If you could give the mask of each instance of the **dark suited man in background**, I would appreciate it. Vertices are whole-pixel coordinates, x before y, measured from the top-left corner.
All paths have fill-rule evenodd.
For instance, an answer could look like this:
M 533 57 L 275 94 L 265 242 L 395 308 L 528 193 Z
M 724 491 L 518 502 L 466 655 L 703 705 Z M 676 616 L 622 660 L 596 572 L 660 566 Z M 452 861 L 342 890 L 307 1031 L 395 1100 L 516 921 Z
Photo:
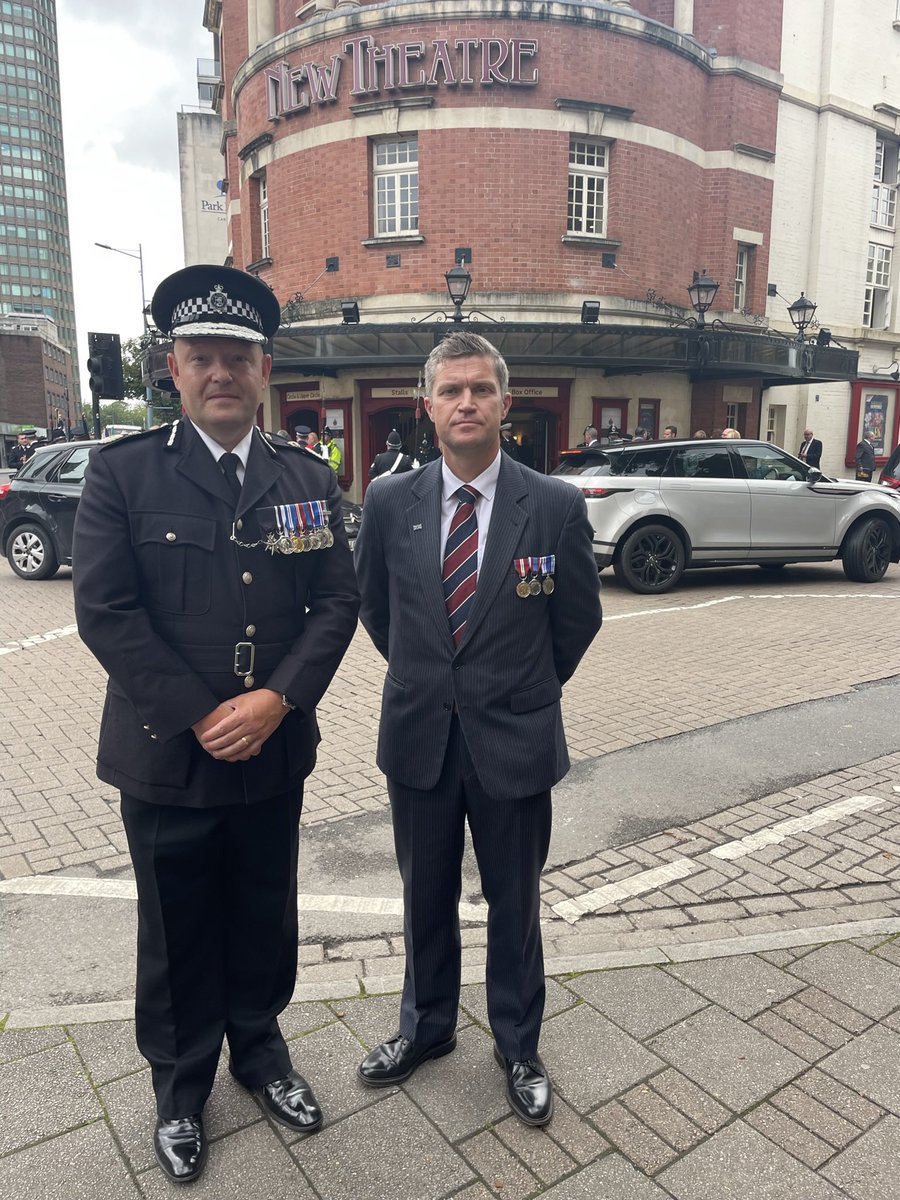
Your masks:
M 460 983 L 460 935 L 458 917 L 465 821 L 469 824 L 488 908 L 487 1000 L 497 1060 L 505 1070 L 507 1095 L 514 1112 L 529 1125 L 544 1125 L 552 1115 L 552 1087 L 537 1050 L 545 993 L 539 917 L 539 883 L 551 836 L 551 788 L 569 768 L 560 710 L 561 686 L 570 678 L 601 624 L 599 584 L 583 495 L 564 481 L 535 474 L 500 451 L 500 426 L 510 407 L 507 366 L 491 343 L 472 333 L 457 331 L 438 344 L 425 365 L 426 407 L 443 448 L 443 461 L 369 489 L 355 555 L 362 596 L 361 619 L 387 663 L 377 761 L 387 777 L 399 867 L 403 878 L 406 969 L 398 1033 L 376 1048 L 358 1068 L 364 1084 L 386 1087 L 408 1078 L 421 1063 L 454 1050 Z
M 863 436 L 856 449 L 855 462 L 856 469 L 855 478 L 860 481 L 871 481 L 874 473 L 876 462 L 875 463 L 874 445 L 876 438 L 875 432 L 871 430 L 865 430 Z
M 154 1151 L 168 1179 L 185 1183 L 200 1176 L 208 1153 L 201 1112 L 212 1087 L 223 1040 L 227 1036 L 233 1077 L 256 1094 L 268 1115 L 295 1131 L 313 1132 L 323 1117 L 307 1082 L 293 1068 L 277 1019 L 294 991 L 297 953 L 297 847 L 304 778 L 314 768 L 318 735 L 315 711 L 355 630 L 359 594 L 341 517 L 339 485 L 327 462 L 291 443 L 265 440 L 254 424 L 272 366 L 264 344 L 279 326 L 279 305 L 269 289 L 249 274 L 221 267 L 194 266 L 161 283 L 151 303 L 154 321 L 175 340 L 168 362 L 187 416 L 173 425 L 118 440 L 94 453 L 76 520 L 75 601 L 80 634 L 110 675 L 98 751 L 98 776 L 121 790 L 121 808 L 138 890 L 137 1041 L 151 1067 L 158 1112 Z
M 803 439 L 804 439 L 799 451 L 799 458 L 811 466 L 819 468 L 823 448 L 821 440 L 815 438 L 812 429 L 808 428 L 804 430 Z

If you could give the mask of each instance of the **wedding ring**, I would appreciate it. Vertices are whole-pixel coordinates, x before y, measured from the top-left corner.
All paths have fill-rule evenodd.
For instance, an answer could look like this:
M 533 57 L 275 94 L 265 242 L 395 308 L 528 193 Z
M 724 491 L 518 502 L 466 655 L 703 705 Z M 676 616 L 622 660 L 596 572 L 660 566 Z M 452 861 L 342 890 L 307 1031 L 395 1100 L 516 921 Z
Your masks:
M 246 736 L 242 735 L 240 740 L 247 746 L 251 745 L 249 740 Z

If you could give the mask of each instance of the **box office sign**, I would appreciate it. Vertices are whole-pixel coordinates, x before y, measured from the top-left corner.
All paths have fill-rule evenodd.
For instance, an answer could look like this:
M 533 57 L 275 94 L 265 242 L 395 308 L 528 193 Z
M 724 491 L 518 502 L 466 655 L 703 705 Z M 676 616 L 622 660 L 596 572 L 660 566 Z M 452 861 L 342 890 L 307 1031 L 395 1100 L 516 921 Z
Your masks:
M 534 87 L 538 82 L 538 69 L 533 63 L 538 51 L 537 39 L 465 38 L 378 44 L 373 37 L 368 36 L 343 43 L 343 54 L 332 55 L 329 63 L 308 62 L 294 67 L 285 62 L 266 70 L 269 120 L 308 111 L 312 105 L 334 103 L 349 81 L 349 96 L 357 98 L 413 89 L 449 87 Z M 351 79 L 342 83 L 346 67 Z

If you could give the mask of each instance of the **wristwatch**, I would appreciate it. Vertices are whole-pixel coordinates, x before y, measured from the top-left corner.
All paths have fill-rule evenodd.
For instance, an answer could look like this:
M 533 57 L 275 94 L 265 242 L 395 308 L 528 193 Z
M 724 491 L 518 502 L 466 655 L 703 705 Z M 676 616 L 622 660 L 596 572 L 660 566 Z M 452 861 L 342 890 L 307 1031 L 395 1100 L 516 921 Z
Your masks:
M 287 710 L 292 711 L 296 710 L 297 706 L 291 702 L 289 698 L 285 694 L 281 694 L 281 703 L 283 707 Z

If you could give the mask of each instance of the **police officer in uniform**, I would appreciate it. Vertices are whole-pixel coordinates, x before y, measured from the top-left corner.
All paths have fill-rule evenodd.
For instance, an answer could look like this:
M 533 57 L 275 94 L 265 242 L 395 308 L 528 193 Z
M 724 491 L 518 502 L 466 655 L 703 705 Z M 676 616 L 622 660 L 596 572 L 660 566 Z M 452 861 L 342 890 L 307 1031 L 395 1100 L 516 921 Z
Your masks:
M 75 527 L 75 596 L 79 633 L 110 675 L 99 740 L 98 776 L 117 788 L 138 890 L 137 1041 L 151 1065 L 158 1117 L 153 1143 L 158 1162 L 169 1179 L 183 1183 L 198 1178 L 208 1157 L 202 1110 L 211 1090 L 224 1038 L 228 1040 L 231 1074 L 257 1097 L 267 1115 L 296 1132 L 319 1129 L 323 1115 L 308 1084 L 293 1067 L 277 1018 L 293 994 L 297 953 L 297 851 L 303 780 L 313 769 L 319 737 L 315 711 L 355 631 L 358 601 L 354 570 L 341 516 L 340 489 L 329 464 L 300 446 L 266 439 L 254 424 L 272 366 L 265 344 L 280 324 L 278 300 L 264 284 L 240 270 L 200 265 L 181 270 L 160 283 L 152 302 L 154 322 L 174 339 L 168 363 L 186 415 L 173 424 L 99 447 L 93 456 Z
M 384 474 L 396 474 L 408 472 L 413 469 L 412 459 L 403 452 L 402 441 L 397 430 L 393 428 L 386 439 L 386 449 L 375 457 L 369 469 L 369 479 L 372 480 Z

